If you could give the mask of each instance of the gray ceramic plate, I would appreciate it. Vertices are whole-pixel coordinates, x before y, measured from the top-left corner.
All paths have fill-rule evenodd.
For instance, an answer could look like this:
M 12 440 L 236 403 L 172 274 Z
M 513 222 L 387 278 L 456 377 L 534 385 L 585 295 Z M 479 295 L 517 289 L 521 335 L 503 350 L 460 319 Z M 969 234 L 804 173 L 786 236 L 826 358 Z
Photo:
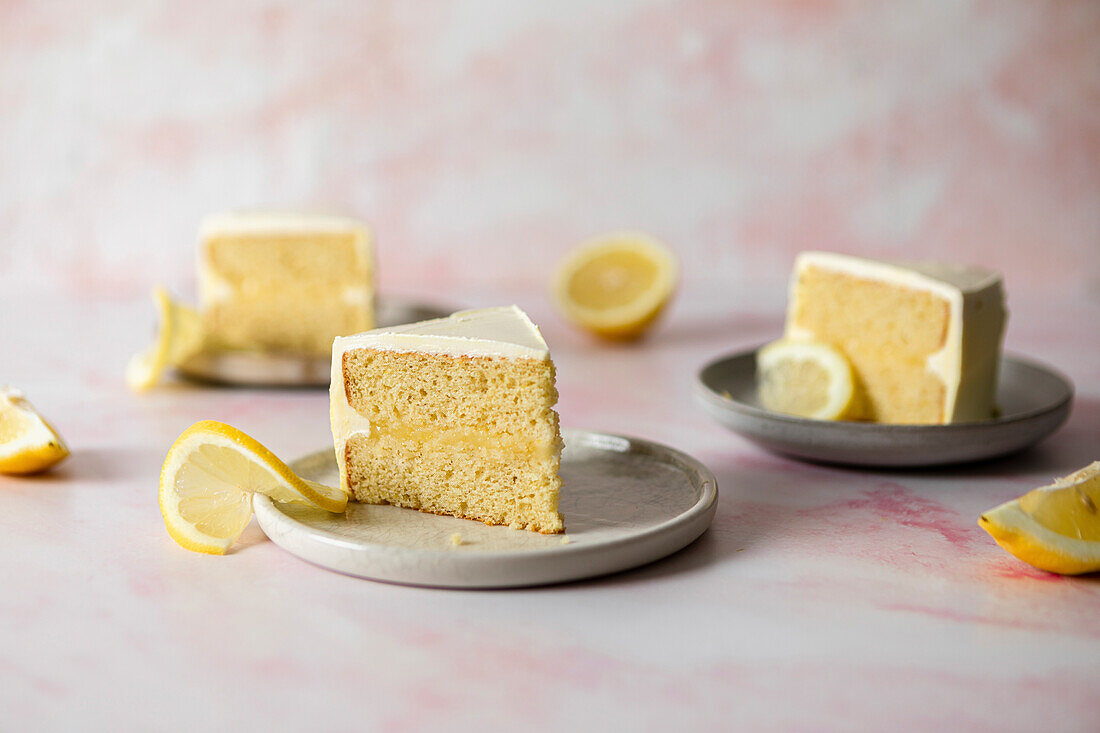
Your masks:
M 387 582 L 448 588 L 496 588 L 540 585 L 587 578 L 635 567 L 662 558 L 688 545 L 706 530 L 717 507 L 717 486 L 713 474 L 698 461 L 676 450 L 648 441 L 581 430 L 564 430 L 561 507 L 566 527 L 565 535 L 546 535 L 395 507 L 350 503 L 344 515 L 274 502 L 257 493 L 253 503 L 261 528 L 280 547 L 312 563 L 346 574 Z M 290 464 L 302 477 L 333 485 L 339 480 L 331 447 Z
M 225 350 L 199 353 L 177 369 L 185 377 L 201 381 L 233 386 L 326 387 L 330 384 L 330 359 L 282 353 Z M 389 296 L 380 296 L 376 303 L 376 314 L 379 327 L 392 326 L 446 316 L 454 311 Z
M 717 359 L 704 366 L 697 376 L 695 394 L 706 412 L 724 426 L 771 451 L 817 461 L 882 467 L 931 466 L 975 461 L 1005 455 L 1033 445 L 1059 428 L 1068 417 L 1074 389 L 1069 379 L 1047 366 L 1008 354 L 1003 358 L 997 395 L 1001 416 L 987 421 L 941 425 L 900 425 L 803 419 L 762 409 L 756 398 L 755 349 Z

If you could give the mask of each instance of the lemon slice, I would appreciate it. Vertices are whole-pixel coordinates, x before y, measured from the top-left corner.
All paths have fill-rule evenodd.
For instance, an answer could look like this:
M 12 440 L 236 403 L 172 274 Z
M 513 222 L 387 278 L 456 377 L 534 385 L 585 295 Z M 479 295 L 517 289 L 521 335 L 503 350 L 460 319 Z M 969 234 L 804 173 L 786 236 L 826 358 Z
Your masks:
M 0 473 L 25 475 L 45 471 L 71 454 L 69 450 L 57 432 L 33 407 L 25 398 L 21 392 L 12 388 L 0 386 Z
M 202 349 L 205 336 L 201 318 L 195 310 L 172 299 L 164 288 L 158 287 L 153 290 L 152 295 L 158 314 L 158 328 L 155 342 L 144 351 L 132 357 L 126 368 L 125 376 L 127 384 L 136 391 L 145 391 L 156 384 L 167 367 L 179 365 Z
M 850 363 L 838 350 L 827 344 L 817 342 L 778 340 L 767 345 L 756 352 L 758 397 L 762 406 L 770 410 L 812 419 L 833 420 L 849 418 L 855 415 L 857 405 L 853 373 Z
M 978 522 L 1004 550 L 1037 568 L 1060 574 L 1079 574 L 1100 570 L 1100 460 L 1070 475 L 1056 480 L 1053 484 L 1035 489 L 1022 496 L 984 513 Z
M 631 339 L 640 336 L 654 321 L 668 302 L 678 282 L 679 270 L 676 258 L 669 248 L 646 234 L 633 232 L 613 232 L 590 240 L 571 250 L 559 265 L 553 279 L 552 290 L 558 305 L 568 319 L 596 334 L 610 339 Z
M 170 448 L 161 471 L 159 493 L 160 509 L 169 533 L 176 542 L 188 550 L 213 554 L 224 554 L 245 528 L 252 515 L 252 494 L 258 492 L 278 501 L 309 505 L 339 514 L 346 509 L 347 496 L 342 490 L 302 479 L 259 442 L 236 428 L 216 421 L 200 421 L 185 431 Z

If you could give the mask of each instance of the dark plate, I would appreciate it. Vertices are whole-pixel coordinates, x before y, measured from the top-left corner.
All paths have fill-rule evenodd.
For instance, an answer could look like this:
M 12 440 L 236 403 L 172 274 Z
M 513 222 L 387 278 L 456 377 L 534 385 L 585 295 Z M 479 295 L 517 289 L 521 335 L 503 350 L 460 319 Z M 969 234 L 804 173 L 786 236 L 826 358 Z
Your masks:
M 771 451 L 817 461 L 879 467 L 933 466 L 975 461 L 1006 455 L 1031 446 L 1056 431 L 1068 419 L 1074 387 L 1068 378 L 1048 366 L 1010 354 L 1002 359 L 997 395 L 1001 416 L 986 421 L 940 425 L 906 425 L 806 419 L 765 410 L 756 400 L 755 349 L 722 357 L 705 365 L 696 377 L 696 399 L 711 417 L 734 432 Z

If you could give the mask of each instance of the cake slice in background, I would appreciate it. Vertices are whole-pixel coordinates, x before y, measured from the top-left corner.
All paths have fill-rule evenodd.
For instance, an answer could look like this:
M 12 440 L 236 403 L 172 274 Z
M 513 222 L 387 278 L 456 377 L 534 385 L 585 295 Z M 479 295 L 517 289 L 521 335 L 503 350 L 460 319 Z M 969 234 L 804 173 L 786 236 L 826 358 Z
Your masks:
M 563 522 L 558 510 L 561 441 L 555 405 L 557 398 L 554 364 L 537 328 L 520 308 L 510 306 L 459 312 L 447 317 L 335 339 L 332 349 L 331 422 L 341 486 L 361 502 L 394 505 L 545 533 L 563 532 Z
M 370 233 L 362 223 L 342 217 L 285 213 L 236 213 L 208 217 L 201 228 L 199 248 L 199 307 L 210 342 L 223 348 L 286 352 L 307 355 L 328 356 L 334 337 L 372 329 L 374 281 Z
M 1001 276 L 989 269 L 943 263 L 893 264 L 832 253 L 804 252 L 797 258 L 792 278 L 785 339 L 823 342 L 837 348 L 851 363 L 862 400 L 863 418 L 886 423 L 934 424 L 989 419 L 993 411 L 1006 314 Z

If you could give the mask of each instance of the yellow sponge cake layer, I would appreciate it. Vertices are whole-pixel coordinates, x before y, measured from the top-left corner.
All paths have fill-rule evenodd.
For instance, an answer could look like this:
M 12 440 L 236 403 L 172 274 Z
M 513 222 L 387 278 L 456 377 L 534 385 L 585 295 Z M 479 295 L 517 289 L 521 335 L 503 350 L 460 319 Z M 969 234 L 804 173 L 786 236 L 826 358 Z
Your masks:
M 210 218 L 204 224 L 200 237 L 199 280 L 201 310 L 207 331 L 215 342 L 227 348 L 255 349 L 328 356 L 334 338 L 372 328 L 373 280 L 370 235 L 361 223 L 337 217 L 268 213 L 224 215 Z
M 992 415 L 1005 317 L 1004 298 L 1000 276 L 986 269 L 937 263 L 893 264 L 829 253 L 807 252 L 798 257 L 792 281 L 785 338 L 822 341 L 840 350 L 850 361 L 863 398 L 864 418 L 880 422 L 929 424 L 986 419 Z
M 342 487 L 362 502 L 383 503 L 547 533 L 564 530 L 558 507 L 561 439 L 554 405 L 557 399 L 553 363 L 537 329 L 517 307 L 460 312 L 451 317 L 337 339 L 333 348 L 333 372 L 331 394 L 332 428 Z

